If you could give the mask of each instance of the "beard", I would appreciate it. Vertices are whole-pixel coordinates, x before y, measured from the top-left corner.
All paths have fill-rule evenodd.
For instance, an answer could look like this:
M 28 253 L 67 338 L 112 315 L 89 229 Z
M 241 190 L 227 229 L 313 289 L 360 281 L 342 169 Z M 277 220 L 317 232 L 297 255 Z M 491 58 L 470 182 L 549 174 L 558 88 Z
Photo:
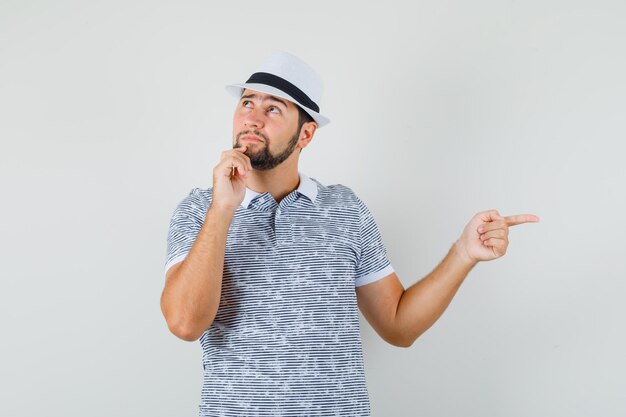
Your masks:
M 247 135 L 252 134 L 264 139 L 264 143 L 258 143 L 256 144 L 263 147 L 256 151 L 249 146 L 243 154 L 247 155 L 250 159 L 253 169 L 265 171 L 273 169 L 288 158 L 295 150 L 299 137 L 299 133 L 297 130 L 289 141 L 285 149 L 277 155 L 273 155 L 269 150 L 270 139 L 258 132 L 254 131 L 242 131 L 237 136 L 236 142 L 233 146 L 234 149 L 241 146 L 240 138 Z

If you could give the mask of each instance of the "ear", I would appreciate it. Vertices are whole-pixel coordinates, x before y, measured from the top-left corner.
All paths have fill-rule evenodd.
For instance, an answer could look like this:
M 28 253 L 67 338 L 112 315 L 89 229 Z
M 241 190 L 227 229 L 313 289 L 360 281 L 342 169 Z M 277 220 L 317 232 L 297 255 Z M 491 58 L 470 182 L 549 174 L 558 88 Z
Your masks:
M 310 142 L 313 138 L 315 132 L 317 128 L 317 123 L 314 121 L 308 122 L 303 124 L 301 129 L 299 138 L 298 143 L 301 148 L 305 148 Z

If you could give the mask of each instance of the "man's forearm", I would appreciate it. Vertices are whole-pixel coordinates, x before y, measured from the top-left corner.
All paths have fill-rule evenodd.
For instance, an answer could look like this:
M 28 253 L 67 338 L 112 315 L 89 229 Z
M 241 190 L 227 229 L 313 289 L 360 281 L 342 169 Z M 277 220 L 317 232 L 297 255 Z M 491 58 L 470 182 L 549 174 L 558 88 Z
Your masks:
M 232 219 L 232 213 L 209 208 L 205 221 L 189 253 L 176 272 L 167 283 L 162 298 L 162 308 L 170 329 L 178 336 L 186 340 L 196 340 L 211 324 L 217 312 L 220 303 L 224 260 L 227 235 Z
M 457 244 L 453 244 L 447 255 L 431 273 L 405 290 L 399 301 L 395 320 L 400 339 L 404 341 L 403 345 L 409 346 L 441 316 L 449 304 L 467 275 L 476 263 L 464 258 L 457 249 Z

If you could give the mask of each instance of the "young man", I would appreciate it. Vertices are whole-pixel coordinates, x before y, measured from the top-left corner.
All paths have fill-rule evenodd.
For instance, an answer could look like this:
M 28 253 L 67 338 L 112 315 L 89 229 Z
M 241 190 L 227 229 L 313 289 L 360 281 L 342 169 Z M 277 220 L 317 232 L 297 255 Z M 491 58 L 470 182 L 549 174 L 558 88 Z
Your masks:
M 494 259 L 506 253 L 509 226 L 539 219 L 532 215 L 501 217 L 495 209 L 476 214 L 441 263 L 429 275 L 405 290 L 390 264 L 378 228 L 366 205 L 346 185 L 325 185 L 297 170 L 301 150 L 310 144 L 317 129 L 330 122 L 318 109 L 323 84 L 313 69 L 294 55 L 282 52 L 271 55 L 246 83 L 226 87 L 239 99 L 233 119 L 233 149 L 224 151 L 213 171 L 213 188 L 192 190 L 175 209 L 169 229 L 165 287 L 160 302 L 169 330 L 184 341 L 200 340 L 203 350 L 204 379 L 200 407 L 200 416 L 338 415 L 370 415 L 370 406 L 365 382 L 358 309 L 382 338 L 395 346 L 408 347 L 441 316 L 469 271 L 478 261 Z

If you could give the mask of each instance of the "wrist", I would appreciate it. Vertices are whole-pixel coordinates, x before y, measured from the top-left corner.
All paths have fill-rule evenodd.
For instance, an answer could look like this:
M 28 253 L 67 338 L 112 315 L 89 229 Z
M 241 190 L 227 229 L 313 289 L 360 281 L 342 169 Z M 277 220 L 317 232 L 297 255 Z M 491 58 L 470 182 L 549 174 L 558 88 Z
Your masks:
M 466 252 L 464 245 L 458 239 L 453 245 L 452 250 L 453 254 L 460 262 L 469 267 L 475 266 L 479 261 L 474 259 Z
M 210 216 L 216 217 L 224 220 L 231 221 L 235 214 L 236 209 L 231 208 L 218 205 L 212 203 L 209 207 L 207 213 L 207 217 Z

